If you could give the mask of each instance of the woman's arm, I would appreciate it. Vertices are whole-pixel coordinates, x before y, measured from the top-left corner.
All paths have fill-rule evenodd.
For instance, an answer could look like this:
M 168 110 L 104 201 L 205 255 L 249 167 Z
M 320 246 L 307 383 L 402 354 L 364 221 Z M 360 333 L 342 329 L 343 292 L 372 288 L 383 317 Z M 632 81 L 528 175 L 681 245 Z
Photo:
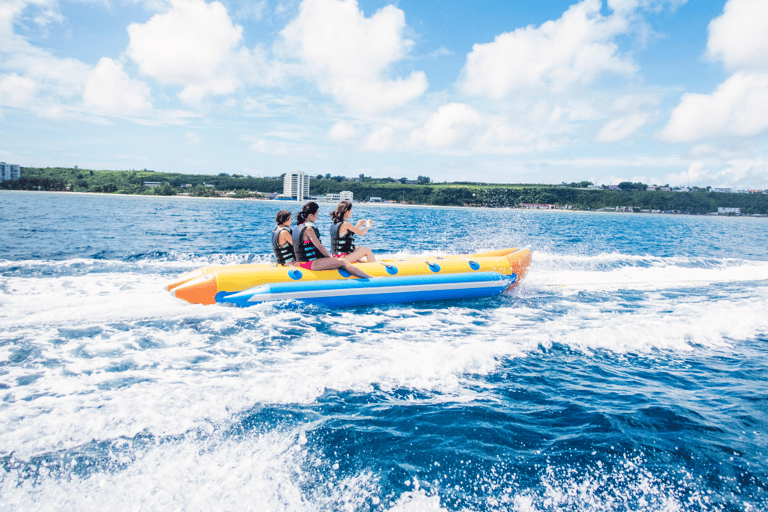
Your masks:
M 329 253 L 323 246 L 320 241 L 317 237 L 313 229 L 306 229 L 304 232 L 306 238 L 310 240 L 324 257 L 333 257 Z
M 371 227 L 372 223 L 369 218 L 367 222 L 361 219 L 356 226 L 346 221 L 342 225 L 339 230 L 339 236 L 343 236 L 347 229 L 348 230 L 355 234 L 362 235 L 366 234 Z M 366 223 L 366 227 L 362 228 L 363 223 Z M 343 228 L 345 230 L 342 232 Z
M 288 231 L 282 231 L 279 236 L 278 244 L 282 247 L 285 243 L 289 243 L 292 247 L 292 238 L 291 233 L 290 235 Z

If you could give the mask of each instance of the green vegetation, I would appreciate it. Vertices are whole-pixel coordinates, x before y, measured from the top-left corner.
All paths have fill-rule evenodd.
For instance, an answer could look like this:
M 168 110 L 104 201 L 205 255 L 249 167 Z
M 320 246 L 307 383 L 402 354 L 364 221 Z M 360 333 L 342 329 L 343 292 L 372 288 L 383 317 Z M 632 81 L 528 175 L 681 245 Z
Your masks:
M 367 200 L 371 197 L 379 197 L 383 200 L 419 204 L 453 206 L 513 207 L 521 203 L 567 205 L 576 210 L 596 210 L 620 207 L 635 211 L 648 210 L 697 214 L 716 212 L 718 207 L 737 207 L 745 214 L 768 214 L 768 194 L 715 193 L 696 188 L 690 192 L 647 191 L 645 184 L 625 182 L 619 185 L 619 190 L 584 189 L 592 183 L 584 181 L 559 186 L 528 184 L 509 185 L 465 182 L 455 183 L 432 183 L 428 177 L 420 176 L 417 184 L 406 184 L 404 179 L 375 179 L 363 176 L 353 181 L 341 176 L 332 177 L 327 174 L 312 178 L 311 189 L 313 195 L 322 195 L 350 190 L 358 200 Z M 153 195 L 171 195 L 186 193 L 195 196 L 214 197 L 221 191 L 232 191 L 235 197 L 259 197 L 260 193 L 282 193 L 283 185 L 281 178 L 258 178 L 222 173 L 215 175 L 196 175 L 161 173 L 147 170 L 133 171 L 88 170 L 65 168 L 22 168 L 22 178 L 13 182 L 5 181 L 0 184 L 3 188 L 31 190 L 65 190 L 89 192 Z M 144 182 L 155 182 L 161 185 L 153 187 L 144 186 Z
M 163 173 L 146 170 L 133 171 L 90 170 L 67 168 L 39 168 L 25 167 L 20 170 L 22 178 L 42 180 L 47 179 L 62 182 L 73 192 L 86 192 L 155 195 L 173 195 L 183 192 L 196 193 L 192 195 L 213 196 L 216 190 L 233 190 L 240 189 L 250 191 L 271 192 L 282 192 L 282 181 L 277 179 L 231 176 L 226 174 L 214 175 L 191 175 L 175 173 Z M 144 186 L 144 182 L 160 182 L 161 186 L 152 188 Z M 43 188 L 43 190 L 62 190 L 57 188 Z M 37 188 L 13 187 L 32 190 Z

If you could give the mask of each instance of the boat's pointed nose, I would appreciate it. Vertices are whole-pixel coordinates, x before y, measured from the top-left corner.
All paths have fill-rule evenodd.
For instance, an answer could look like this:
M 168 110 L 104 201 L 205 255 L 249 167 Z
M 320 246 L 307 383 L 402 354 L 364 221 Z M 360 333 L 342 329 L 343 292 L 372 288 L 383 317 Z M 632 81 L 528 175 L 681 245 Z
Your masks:
M 208 305 L 216 303 L 216 295 L 218 290 L 215 273 L 210 273 L 191 280 L 171 290 L 171 294 L 176 297 L 191 303 Z

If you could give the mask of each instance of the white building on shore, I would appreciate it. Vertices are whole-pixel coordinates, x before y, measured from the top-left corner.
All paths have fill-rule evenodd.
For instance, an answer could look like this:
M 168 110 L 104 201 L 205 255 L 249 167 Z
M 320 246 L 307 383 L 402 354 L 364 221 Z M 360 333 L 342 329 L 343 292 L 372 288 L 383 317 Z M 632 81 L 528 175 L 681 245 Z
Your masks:
M 13 164 L 8 164 L 4 162 L 0 162 L 0 181 L 13 180 L 18 180 L 20 177 L 20 166 Z
M 349 191 L 343 191 L 339 193 L 335 193 L 327 194 L 324 196 L 318 196 L 316 200 L 319 202 L 338 203 L 344 201 L 353 202 L 353 192 Z
M 286 173 L 284 177 L 284 184 L 283 195 L 297 199 L 298 201 L 302 201 L 310 196 L 310 177 L 302 172 L 299 171 Z

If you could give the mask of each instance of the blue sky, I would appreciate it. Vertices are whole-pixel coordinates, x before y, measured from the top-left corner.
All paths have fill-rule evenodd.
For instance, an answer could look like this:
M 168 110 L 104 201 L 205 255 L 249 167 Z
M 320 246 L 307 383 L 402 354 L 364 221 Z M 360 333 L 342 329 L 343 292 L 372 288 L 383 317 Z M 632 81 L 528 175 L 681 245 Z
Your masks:
M 75 166 L 98 169 L 144 169 L 188 173 L 230 173 L 269 177 L 297 169 L 310 174 L 411 178 L 424 174 L 436 181 L 480 181 L 510 183 L 556 183 L 586 180 L 607 184 L 630 180 L 657 184 L 768 188 L 768 3 L 764 0 L 691 1 L 681 0 L 538 1 L 378 0 L 0 0 L 0 160 L 25 166 Z

